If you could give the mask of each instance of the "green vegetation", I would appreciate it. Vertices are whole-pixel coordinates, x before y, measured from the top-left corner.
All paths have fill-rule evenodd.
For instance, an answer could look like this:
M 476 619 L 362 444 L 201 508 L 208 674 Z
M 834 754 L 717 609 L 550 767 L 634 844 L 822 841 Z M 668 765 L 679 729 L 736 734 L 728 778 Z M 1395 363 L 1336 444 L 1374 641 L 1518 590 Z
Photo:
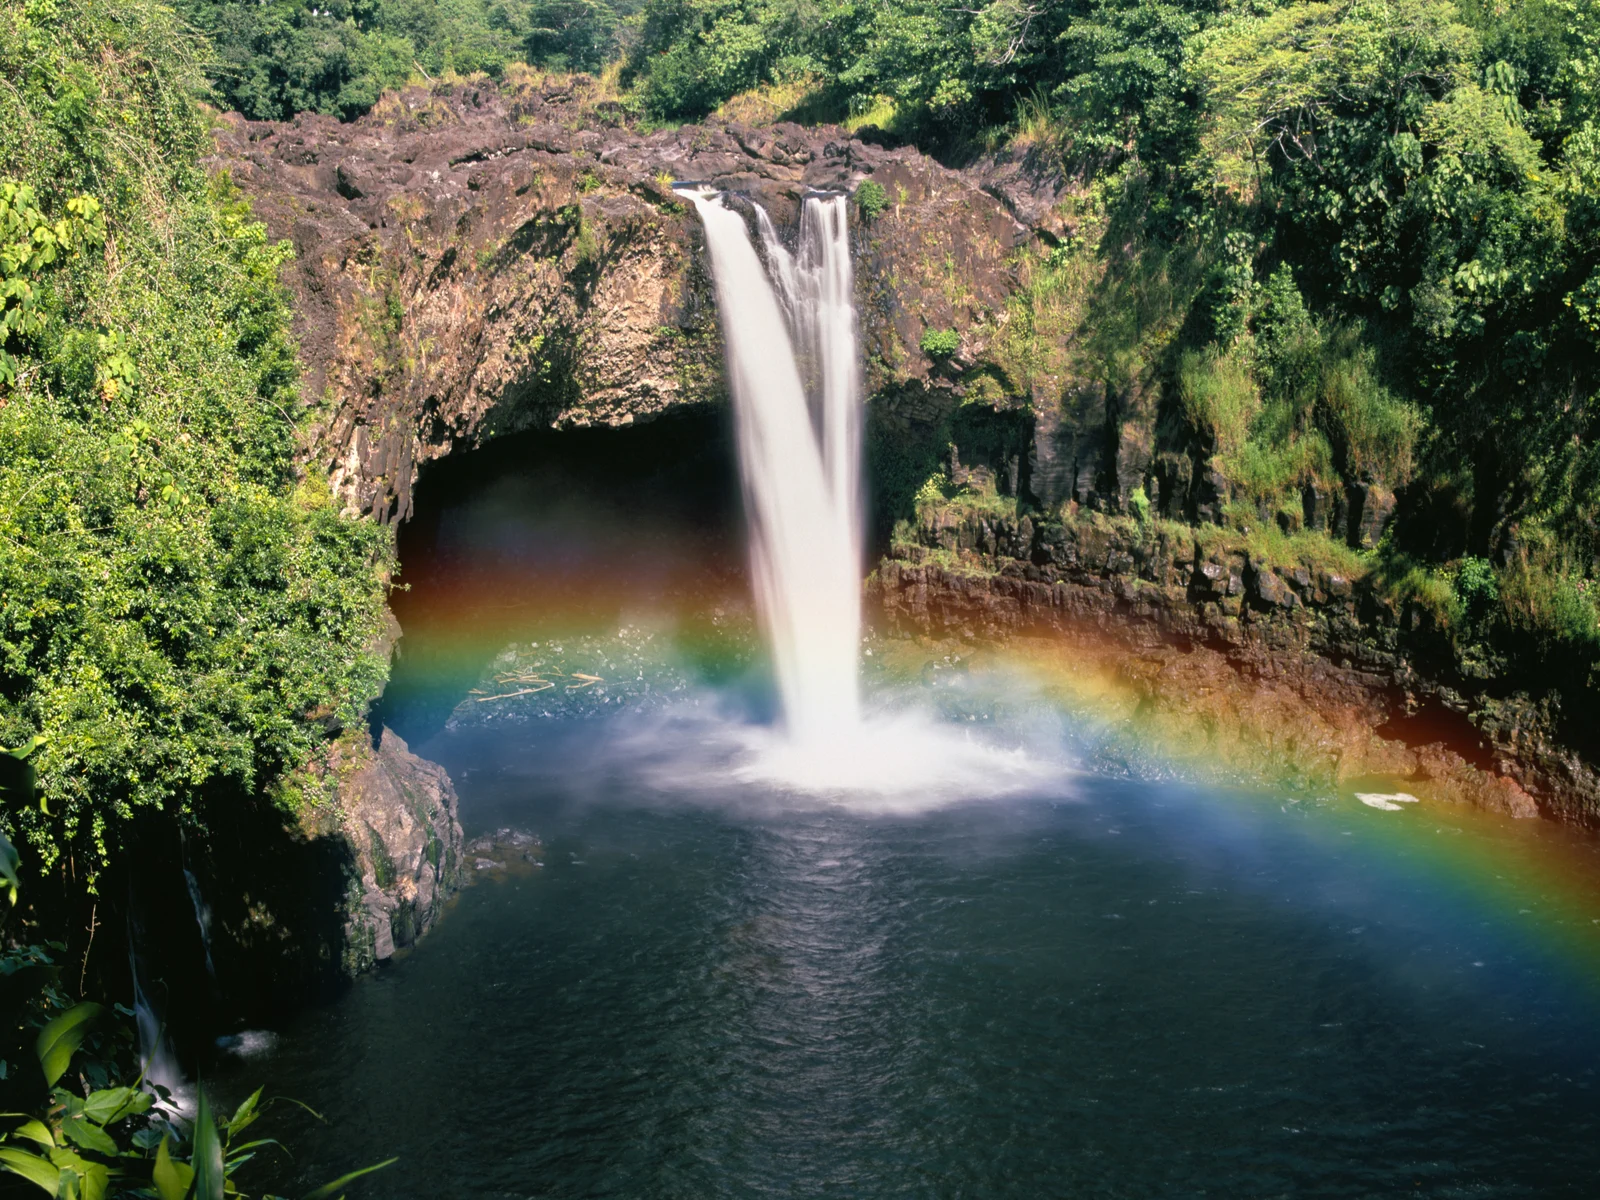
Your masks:
M 1129 508 L 1138 523 L 1142 526 L 1148 524 L 1151 518 L 1150 500 L 1142 487 L 1136 487 L 1129 496 Z
M 0 1171 L 24 1180 L 49 1197 L 65 1200 L 203 1200 L 246 1195 L 239 1189 L 241 1170 L 261 1154 L 284 1153 L 275 1140 L 244 1136 L 271 1106 L 258 1088 L 228 1116 L 217 1116 L 201 1088 L 192 1120 L 174 1119 L 157 1102 L 157 1091 L 169 1103 L 172 1097 L 160 1088 L 147 1090 L 135 1069 L 135 1048 L 129 1024 L 98 1002 L 72 1002 L 61 985 L 53 947 L 27 946 L 0 954 L 0 974 L 22 985 L 12 990 L 19 1020 L 4 1032 L 31 1045 L 8 1047 L 7 1065 L 21 1081 L 36 1075 L 46 1096 L 25 1111 L 6 1114 L 7 1132 L 0 1136 Z M 393 1164 L 393 1159 L 348 1174 L 308 1193 L 304 1200 L 335 1200 L 355 1180 Z M 269 1192 L 261 1200 L 282 1200 Z
M 889 200 L 885 188 L 871 180 L 866 180 L 857 187 L 855 195 L 856 204 L 863 218 L 869 222 L 873 221 L 889 207 Z
M 930 328 L 923 333 L 919 346 L 925 354 L 934 359 L 948 359 L 960 349 L 960 334 L 952 329 L 934 329 Z
M 297 481 L 293 459 L 302 404 L 279 271 L 290 249 L 269 244 L 225 178 L 208 179 L 197 162 L 209 143 L 206 119 L 196 104 L 199 48 L 170 11 L 141 0 L 27 0 L 0 13 L 0 274 L 4 274 L 0 371 L 0 746 L 33 744 L 41 801 L 27 804 L 5 795 L 4 824 L 46 871 L 64 860 L 80 886 L 92 887 L 139 810 L 187 814 L 204 795 L 259 796 L 280 773 L 302 762 L 342 723 L 359 722 L 387 667 L 370 649 L 381 631 L 388 537 L 372 525 L 342 516 L 321 480 Z
M 215 102 L 257 119 L 283 119 L 305 110 L 352 118 L 370 109 L 384 90 L 410 83 L 482 72 L 498 79 L 508 65 L 521 62 L 553 70 L 597 71 L 618 53 L 621 23 L 637 6 L 625 0 L 378 0 L 174 0 L 179 12 L 210 38 L 213 49 L 205 68 Z
M 240 1140 L 270 1106 L 258 1088 L 226 1119 L 217 1119 L 202 1088 L 191 1121 L 172 1116 L 173 1096 L 163 1087 L 145 1081 L 128 1009 L 69 998 L 57 959 L 65 947 L 56 944 L 12 946 L 0 953 L 0 977 L 7 1005 L 0 1013 L 0 1091 L 8 1111 L 0 1115 L 0 1170 L 60 1200 L 222 1200 L 226 1196 L 242 1196 L 236 1175 L 260 1154 L 284 1151 L 274 1139 Z M 394 1158 L 347 1174 L 309 1193 L 304 1200 L 334 1200 L 352 1182 L 392 1164 Z M 28 805 L 36 799 L 31 780 L 6 772 L 0 779 L 11 800 Z M 1 836 L 0 848 L 11 883 L 11 904 L 17 901 L 14 851 Z M 29 752 L 0 752 L 12 765 L 25 760 Z

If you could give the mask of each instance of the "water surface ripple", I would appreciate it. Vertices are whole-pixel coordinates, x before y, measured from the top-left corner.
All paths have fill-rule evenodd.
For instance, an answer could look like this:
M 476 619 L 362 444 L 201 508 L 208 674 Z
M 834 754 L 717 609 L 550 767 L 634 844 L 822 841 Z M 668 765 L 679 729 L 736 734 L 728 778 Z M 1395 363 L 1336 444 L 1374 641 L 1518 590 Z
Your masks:
M 516 745 L 486 734 L 447 735 L 425 749 L 459 779 L 469 834 L 510 824 L 543 834 L 546 866 L 474 887 L 418 950 L 289 1031 L 276 1055 L 243 1071 L 336 1117 L 328 1130 L 289 1122 L 307 1184 L 370 1159 L 403 1156 L 371 1194 L 395 1197 L 1189 1197 L 1592 1196 L 1599 1159 L 1594 992 L 1572 965 L 1527 937 L 1520 924 L 1422 862 L 1351 833 L 1367 810 L 1329 815 L 1145 782 L 1077 779 L 1071 797 L 1015 798 L 884 816 L 835 807 L 703 806 L 646 794 L 608 776 L 592 729 L 547 729 Z

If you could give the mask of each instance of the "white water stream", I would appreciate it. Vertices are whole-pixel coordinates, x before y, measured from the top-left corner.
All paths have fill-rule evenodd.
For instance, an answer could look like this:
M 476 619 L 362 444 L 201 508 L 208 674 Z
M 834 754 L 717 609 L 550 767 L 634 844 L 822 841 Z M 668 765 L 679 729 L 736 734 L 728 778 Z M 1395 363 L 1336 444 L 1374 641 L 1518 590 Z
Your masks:
M 739 458 L 750 530 L 752 573 L 758 616 L 772 654 L 784 719 L 782 737 L 751 727 L 735 732 L 745 751 L 731 778 L 811 793 L 852 793 L 857 804 L 918 805 L 1037 787 L 1059 764 L 973 736 L 970 727 L 955 727 L 923 709 L 863 713 L 859 676 L 863 561 L 862 396 L 859 342 L 845 196 L 815 194 L 804 199 L 797 249 L 788 251 L 765 210 L 754 206 L 760 254 L 744 217 L 718 192 L 685 189 L 704 223 L 735 408 Z
M 751 534 L 752 569 L 758 613 L 772 652 L 790 741 L 814 749 L 837 744 L 860 727 L 858 674 L 863 513 L 861 499 L 861 393 L 845 197 L 807 197 L 797 254 L 789 254 L 763 209 L 755 210 L 773 279 L 757 254 L 744 219 L 715 193 L 690 192 L 704 224 L 727 351 L 728 374 L 736 410 L 739 454 Z

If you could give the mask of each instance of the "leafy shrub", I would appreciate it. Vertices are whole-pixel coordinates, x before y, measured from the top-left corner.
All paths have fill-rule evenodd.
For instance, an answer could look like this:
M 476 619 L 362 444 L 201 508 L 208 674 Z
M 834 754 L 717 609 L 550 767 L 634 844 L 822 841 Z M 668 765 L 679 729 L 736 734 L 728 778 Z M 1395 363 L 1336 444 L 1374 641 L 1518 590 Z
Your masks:
M 954 329 L 927 329 L 922 336 L 920 344 L 922 351 L 932 359 L 946 359 L 954 355 L 960 348 L 960 336 Z
M 929 505 L 942 503 L 947 497 L 945 489 L 946 483 L 945 475 L 941 470 L 930 475 L 920 486 L 915 493 L 914 498 L 915 503 L 919 505 Z
M 1288 267 L 1282 265 L 1261 288 L 1254 320 L 1256 347 L 1256 369 L 1264 394 L 1272 399 L 1284 402 L 1297 412 L 1314 404 L 1322 373 L 1323 340 Z
M 0 953 L 0 980 L 4 980 L 7 1005 L 0 1017 L 0 1091 L 9 1110 L 0 1116 L 0 1173 L 14 1175 L 61 1200 L 220 1200 L 240 1194 L 234 1175 L 263 1150 L 282 1147 L 273 1139 L 238 1140 L 266 1111 L 261 1088 L 245 1099 L 229 1119 L 217 1120 L 202 1087 L 192 1121 L 178 1118 L 170 1091 L 149 1081 L 140 1066 L 133 1025 L 116 1017 L 135 1017 L 128 1009 L 68 997 L 56 959 L 64 946 L 11 945 Z M 392 1159 L 348 1173 L 308 1194 L 304 1200 L 333 1200 L 350 1183 L 398 1161 Z M 1 835 L 0 848 L 13 905 L 17 898 L 14 850 Z M 0 761 L 11 765 L 25 760 L 34 747 L 19 752 L 0 751 Z M 26 776 L 20 799 L 30 803 L 35 796 Z M 0 772 L 0 781 L 16 788 L 17 779 Z
M 856 188 L 855 200 L 862 217 L 869 222 L 876 220 L 889 206 L 887 193 L 881 185 L 871 180 L 866 180 Z
M 58 0 L 9 8 L 0 19 L 0 65 L 20 115 L 0 125 L 0 193 L 25 225 L 74 230 L 51 261 L 5 253 L 8 292 L 33 296 L 30 319 L 15 324 L 6 343 L 15 379 L 0 385 L 0 745 L 42 740 L 33 756 L 45 804 L 3 806 L 0 822 L 31 844 L 44 869 L 70 851 L 78 879 L 93 883 L 137 809 L 188 810 L 208 788 L 251 795 L 307 756 L 341 723 L 356 723 L 383 680 L 386 665 L 368 649 L 381 633 L 389 539 L 372 524 L 343 516 L 323 483 L 296 483 L 293 461 L 301 402 L 286 296 L 277 276 L 291 249 L 271 244 L 224 178 L 209 183 L 199 166 L 208 120 L 192 101 L 197 49 L 169 10 L 144 0 Z M 83 107 L 59 102 L 67 91 L 85 98 Z
M 1499 607 L 1500 595 L 1498 579 L 1491 564 L 1483 558 L 1469 556 L 1461 560 L 1455 569 L 1453 581 L 1457 612 L 1462 624 L 1471 629 L 1480 629 Z

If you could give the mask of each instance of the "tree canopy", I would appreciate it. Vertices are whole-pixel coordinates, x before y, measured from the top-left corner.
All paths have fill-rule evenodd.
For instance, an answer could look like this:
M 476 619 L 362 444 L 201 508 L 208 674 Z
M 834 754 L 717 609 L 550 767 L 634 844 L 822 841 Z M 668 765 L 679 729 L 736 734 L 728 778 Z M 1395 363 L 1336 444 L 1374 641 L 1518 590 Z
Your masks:
M 302 405 L 280 269 L 290 249 L 270 243 L 225 178 L 208 179 L 198 161 L 208 142 L 207 119 L 195 103 L 200 47 L 166 9 L 132 0 L 26 0 L 0 15 L 0 296 L 0 746 L 18 747 L 38 738 L 39 801 L 2 814 L 42 868 L 70 854 L 79 878 L 94 879 L 137 809 L 181 812 L 210 789 L 253 795 L 313 751 L 339 721 L 359 721 L 387 666 L 376 656 L 388 549 L 382 532 L 338 512 L 324 483 L 298 480 L 292 463 Z

